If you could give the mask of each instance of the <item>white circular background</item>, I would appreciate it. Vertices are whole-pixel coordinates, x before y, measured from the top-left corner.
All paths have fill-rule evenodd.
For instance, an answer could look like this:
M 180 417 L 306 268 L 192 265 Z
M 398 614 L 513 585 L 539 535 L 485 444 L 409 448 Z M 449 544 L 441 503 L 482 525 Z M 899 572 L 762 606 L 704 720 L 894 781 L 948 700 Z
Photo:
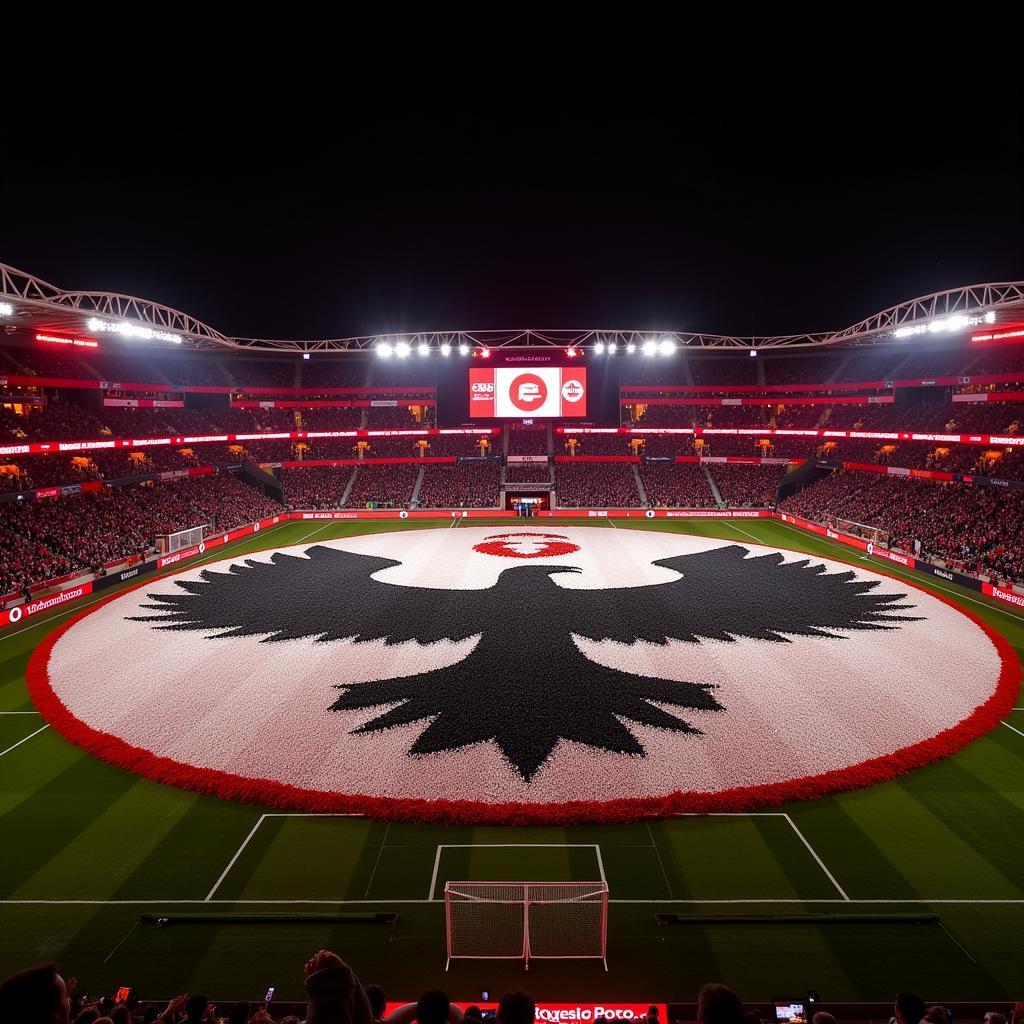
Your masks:
M 723 712 L 667 709 L 703 732 L 689 736 L 625 721 L 647 752 L 645 757 L 621 755 L 563 739 L 529 784 L 510 766 L 493 742 L 413 758 L 407 752 L 427 722 L 357 736 L 352 732 L 384 709 L 331 712 L 338 685 L 411 674 L 454 663 L 471 651 L 476 639 L 432 644 L 318 643 L 309 638 L 260 644 L 258 637 L 210 639 L 211 632 L 163 631 L 125 617 L 143 613 L 150 593 L 181 593 L 173 581 L 199 579 L 200 567 L 150 582 L 111 601 L 74 624 L 53 646 L 48 669 L 51 688 L 73 716 L 91 728 L 192 768 L 223 771 L 244 779 L 277 781 L 317 792 L 383 797 L 541 803 L 660 796 L 682 790 L 706 793 L 793 780 L 859 764 L 926 740 L 970 715 L 995 692 L 1002 662 L 994 644 L 974 620 L 925 592 L 856 566 L 857 578 L 880 580 L 876 593 L 906 594 L 920 619 L 888 632 L 857 631 L 842 639 L 796 637 L 790 644 L 751 640 L 620 644 L 576 639 L 584 655 L 606 666 L 675 680 L 714 684 Z M 476 553 L 472 546 L 507 529 L 493 526 L 374 534 L 276 549 L 297 555 L 317 544 L 400 559 L 402 565 L 381 571 L 375 578 L 391 584 L 470 589 L 490 587 L 504 568 L 526 564 L 523 559 Z M 640 586 L 676 579 L 677 572 L 651 565 L 654 560 L 736 543 L 659 531 L 553 527 L 529 532 L 562 534 L 579 546 L 579 551 L 541 561 L 580 567 L 583 573 L 553 577 L 566 589 Z M 218 571 L 245 558 L 269 561 L 271 550 L 206 565 Z M 851 570 L 848 564 L 813 558 L 831 572 Z M 754 556 L 778 550 L 739 540 Z M 783 549 L 785 561 L 809 557 Z

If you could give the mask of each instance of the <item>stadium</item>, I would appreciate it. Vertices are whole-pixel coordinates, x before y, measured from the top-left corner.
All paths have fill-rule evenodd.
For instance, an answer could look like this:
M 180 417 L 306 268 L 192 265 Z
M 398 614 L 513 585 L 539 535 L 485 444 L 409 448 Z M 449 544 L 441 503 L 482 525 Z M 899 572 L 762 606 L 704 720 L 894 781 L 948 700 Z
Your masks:
M 2 425 L 0 763 L 4 777 L 0 975 L 42 958 L 72 965 L 92 993 L 131 988 L 152 1001 L 199 989 L 228 1000 L 302 1004 L 302 980 L 280 972 L 318 948 L 340 950 L 362 980 L 384 979 L 392 1004 L 442 984 L 455 1000 L 487 1006 L 527 981 L 545 1019 L 686 1018 L 698 984 L 718 976 L 781 1019 L 803 1019 L 820 999 L 845 1020 L 879 1018 L 907 980 L 967 1016 L 1020 995 L 1021 963 L 1024 581 L 1024 282 L 972 285 L 913 298 L 831 332 L 760 337 L 615 330 L 457 331 L 304 341 L 237 338 L 156 301 L 116 293 L 69 291 L 7 265 L 0 267 Z

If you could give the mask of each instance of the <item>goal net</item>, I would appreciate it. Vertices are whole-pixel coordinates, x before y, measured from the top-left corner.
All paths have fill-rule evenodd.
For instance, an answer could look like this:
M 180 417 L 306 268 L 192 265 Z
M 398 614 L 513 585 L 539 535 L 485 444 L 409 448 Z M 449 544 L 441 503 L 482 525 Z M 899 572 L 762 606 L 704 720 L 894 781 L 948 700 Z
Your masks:
M 852 520 L 836 518 L 834 521 L 836 529 L 851 536 L 858 537 L 877 545 L 889 547 L 889 532 L 884 529 L 857 522 Z
M 157 552 L 162 555 L 176 552 L 200 544 L 203 539 L 204 527 L 196 527 L 171 533 L 156 535 L 155 540 Z
M 604 882 L 448 882 L 445 887 L 448 966 L 453 959 L 523 959 L 528 970 L 530 959 L 600 959 L 607 970 L 606 949 L 608 890 Z

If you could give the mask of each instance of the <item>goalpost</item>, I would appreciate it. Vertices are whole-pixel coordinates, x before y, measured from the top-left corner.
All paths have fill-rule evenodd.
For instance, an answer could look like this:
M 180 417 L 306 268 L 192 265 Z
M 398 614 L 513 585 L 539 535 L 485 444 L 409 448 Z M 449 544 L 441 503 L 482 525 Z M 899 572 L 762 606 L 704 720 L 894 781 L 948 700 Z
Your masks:
M 527 970 L 531 959 L 600 959 L 607 971 L 606 955 L 608 888 L 604 882 L 447 882 L 445 888 L 445 905 L 448 961 L 446 971 L 453 959 L 523 959 Z
M 205 527 L 195 527 L 170 533 L 156 535 L 155 542 L 157 552 L 162 555 L 169 554 L 198 545 L 202 542 Z

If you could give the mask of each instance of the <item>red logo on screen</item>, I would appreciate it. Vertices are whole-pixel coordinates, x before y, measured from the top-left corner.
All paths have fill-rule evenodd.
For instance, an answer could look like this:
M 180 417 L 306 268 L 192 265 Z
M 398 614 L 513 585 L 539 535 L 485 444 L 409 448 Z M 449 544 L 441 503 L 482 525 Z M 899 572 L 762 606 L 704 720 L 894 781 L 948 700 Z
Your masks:
M 474 550 L 480 553 L 502 557 L 527 558 L 552 557 L 572 553 L 579 550 L 579 546 L 567 540 L 565 535 L 542 533 L 513 532 L 488 536 L 485 542 L 474 545 Z
M 513 405 L 524 412 L 534 412 L 542 406 L 547 398 L 547 388 L 542 378 L 536 374 L 526 373 L 515 377 L 509 389 L 510 398 Z
M 584 388 L 581 382 L 575 379 L 571 379 L 564 382 L 562 386 L 561 392 L 563 400 L 570 403 L 576 403 L 584 397 Z

